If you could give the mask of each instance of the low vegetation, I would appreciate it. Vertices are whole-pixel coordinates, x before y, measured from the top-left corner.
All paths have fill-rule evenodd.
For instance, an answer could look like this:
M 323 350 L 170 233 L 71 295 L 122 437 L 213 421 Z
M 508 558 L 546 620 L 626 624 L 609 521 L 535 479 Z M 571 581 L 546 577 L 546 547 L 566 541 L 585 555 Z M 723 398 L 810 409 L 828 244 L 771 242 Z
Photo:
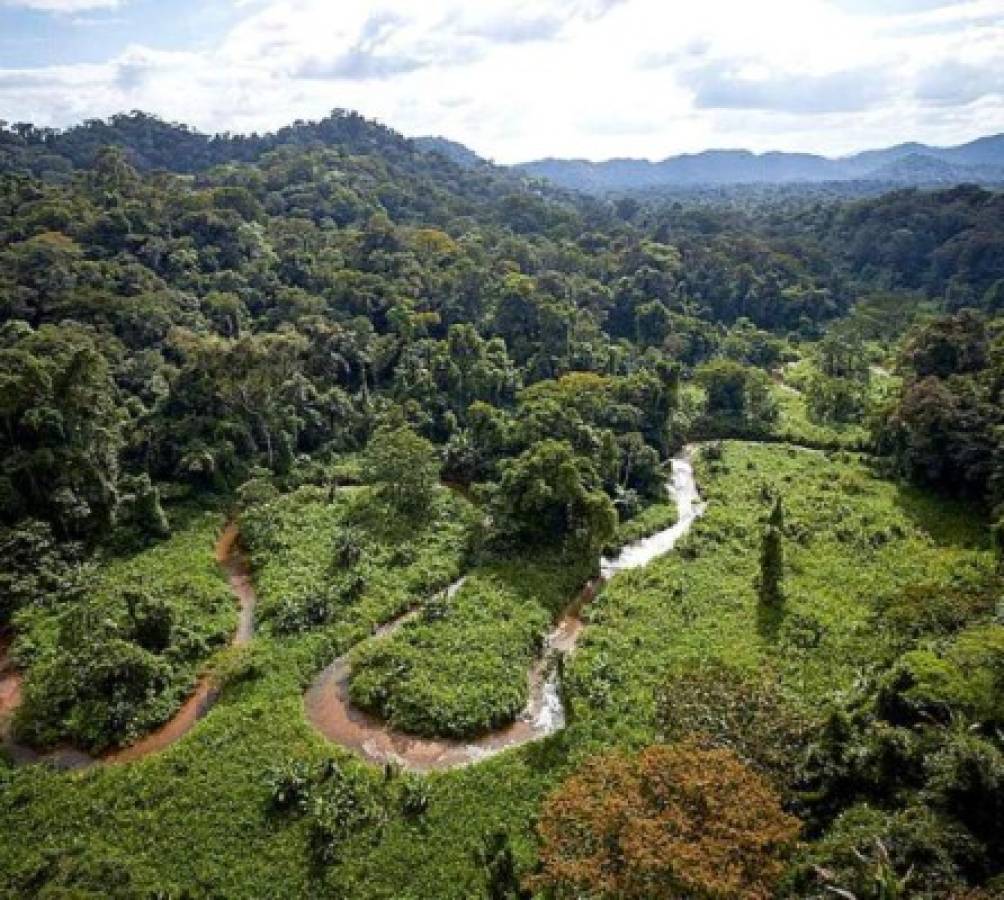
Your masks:
M 374 639 L 358 646 L 352 653 L 351 699 L 360 706 L 377 712 L 397 728 L 429 736 L 467 737 L 511 722 L 528 704 L 528 670 L 541 649 L 547 629 L 563 608 L 575 598 L 596 567 L 593 559 L 552 555 L 544 558 L 530 556 L 517 562 L 485 563 L 469 572 L 462 587 L 451 600 L 439 595 L 426 603 L 419 616 L 390 637 Z
M 185 512 L 173 536 L 163 543 L 131 555 L 111 559 L 94 569 L 79 586 L 80 600 L 26 605 L 14 619 L 18 635 L 13 658 L 28 671 L 23 702 L 16 716 L 15 731 L 19 739 L 42 747 L 66 741 L 93 752 L 127 744 L 169 718 L 192 690 L 196 678 L 212 653 L 226 645 L 236 628 L 236 604 L 214 556 L 214 544 L 224 520 L 217 512 Z

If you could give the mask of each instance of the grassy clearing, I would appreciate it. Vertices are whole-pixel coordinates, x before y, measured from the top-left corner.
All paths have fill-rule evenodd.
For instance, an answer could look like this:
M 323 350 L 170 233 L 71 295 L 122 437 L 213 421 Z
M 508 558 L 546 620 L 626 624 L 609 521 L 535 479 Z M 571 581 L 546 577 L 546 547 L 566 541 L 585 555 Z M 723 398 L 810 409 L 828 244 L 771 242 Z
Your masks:
M 281 637 L 266 627 L 250 648 L 229 658 L 229 681 L 221 701 L 190 735 L 166 752 L 136 764 L 68 776 L 27 769 L 0 777 L 0 895 L 134 896 L 150 892 L 238 897 L 330 895 L 365 898 L 470 898 L 485 890 L 473 853 L 486 829 L 500 827 L 511 833 L 519 865 L 533 865 L 533 823 L 543 793 L 587 754 L 614 745 L 642 745 L 660 736 L 664 711 L 657 700 L 668 677 L 706 655 L 756 675 L 776 666 L 790 695 L 811 708 L 884 655 L 883 634 L 871 617 L 884 594 L 909 581 L 943 581 L 956 566 L 986 562 L 981 525 L 972 512 L 873 478 L 855 457 L 833 459 L 783 447 L 726 443 L 722 463 L 700 462 L 698 475 L 710 508 L 682 549 L 640 571 L 616 576 L 589 609 L 593 622 L 570 665 L 566 685 L 573 721 L 564 733 L 467 769 L 425 778 L 429 809 L 422 815 L 405 815 L 391 785 L 384 790 L 383 817 L 340 838 L 336 863 L 319 868 L 309 852 L 313 813 L 270 813 L 268 775 L 279 765 L 337 759 L 348 776 L 368 785 L 381 778 L 317 736 L 303 718 L 302 688 L 325 663 L 369 635 L 372 623 L 409 604 L 404 591 L 368 606 L 375 619 L 351 611 L 368 603 L 364 595 L 332 623 Z M 769 508 L 760 498 L 760 481 L 775 485 L 785 494 L 788 612 L 778 623 L 758 621 L 752 586 L 762 518 Z M 271 602 L 308 573 L 330 540 L 303 497 L 281 516 L 284 551 L 255 550 L 259 583 Z M 420 555 L 432 533 L 414 536 Z
M 722 462 L 698 461 L 698 479 L 708 503 L 708 511 L 675 553 L 613 580 L 589 609 L 592 625 L 569 670 L 569 688 L 576 717 L 601 717 L 614 731 L 629 731 L 631 722 L 651 722 L 659 686 L 669 673 L 703 662 L 718 661 L 752 671 L 766 667 L 778 672 L 786 688 L 810 706 L 851 685 L 859 672 L 889 658 L 886 635 L 873 626 L 875 602 L 914 581 L 940 581 L 975 557 L 989 562 L 983 526 L 969 510 L 872 477 L 867 468 L 851 454 L 833 460 L 815 452 L 787 447 L 728 442 Z M 781 493 L 785 506 L 786 604 L 779 616 L 759 611 L 753 584 L 757 569 L 760 538 L 773 490 Z
M 396 727 L 422 735 L 470 736 L 512 721 L 528 702 L 528 671 L 552 620 L 577 593 L 594 569 L 593 562 L 554 555 L 488 563 L 473 570 L 455 597 L 428 605 L 421 616 L 393 635 L 361 644 L 352 655 L 351 695 L 354 702 L 387 718 Z
M 804 396 L 800 392 L 775 384 L 773 388 L 773 394 L 778 406 L 778 418 L 771 430 L 772 439 L 818 448 L 858 450 L 867 447 L 869 440 L 869 430 L 858 422 L 841 425 L 836 423 L 820 424 L 810 420 Z
M 469 503 L 446 489 L 438 490 L 431 507 L 419 522 L 396 519 L 375 500 L 369 488 L 339 489 L 331 498 L 324 489 L 305 487 L 247 513 L 241 529 L 251 554 L 259 600 L 259 618 L 264 630 L 279 634 L 296 634 L 322 625 L 339 635 L 366 632 L 416 604 L 460 576 L 474 523 L 474 511 Z

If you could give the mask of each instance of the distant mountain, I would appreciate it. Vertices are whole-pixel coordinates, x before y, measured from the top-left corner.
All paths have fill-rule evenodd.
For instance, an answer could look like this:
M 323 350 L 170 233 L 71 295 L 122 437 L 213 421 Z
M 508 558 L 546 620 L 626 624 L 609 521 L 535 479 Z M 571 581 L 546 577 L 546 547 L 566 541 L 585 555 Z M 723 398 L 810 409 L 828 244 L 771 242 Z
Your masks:
M 516 169 L 526 175 L 544 178 L 562 187 L 597 193 L 609 191 L 748 184 L 789 184 L 855 180 L 917 185 L 968 182 L 1004 185 L 1004 134 L 981 138 L 957 147 L 942 148 L 916 143 L 907 143 L 839 158 L 830 158 L 814 154 L 774 152 L 756 154 L 746 150 L 714 150 L 671 157 L 658 162 L 634 159 L 617 159 L 596 163 L 584 160 L 547 159 L 516 165 Z

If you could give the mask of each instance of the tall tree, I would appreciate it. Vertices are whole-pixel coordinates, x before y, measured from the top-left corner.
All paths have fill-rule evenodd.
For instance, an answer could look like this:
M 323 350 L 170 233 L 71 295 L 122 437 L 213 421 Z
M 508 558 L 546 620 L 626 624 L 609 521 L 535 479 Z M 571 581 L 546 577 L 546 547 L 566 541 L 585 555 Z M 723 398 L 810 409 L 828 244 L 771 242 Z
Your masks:
M 783 579 L 784 571 L 783 532 L 784 516 L 782 499 L 779 494 L 775 500 L 765 529 L 762 536 L 758 575 L 755 582 L 760 602 L 766 607 L 777 607 L 783 600 Z

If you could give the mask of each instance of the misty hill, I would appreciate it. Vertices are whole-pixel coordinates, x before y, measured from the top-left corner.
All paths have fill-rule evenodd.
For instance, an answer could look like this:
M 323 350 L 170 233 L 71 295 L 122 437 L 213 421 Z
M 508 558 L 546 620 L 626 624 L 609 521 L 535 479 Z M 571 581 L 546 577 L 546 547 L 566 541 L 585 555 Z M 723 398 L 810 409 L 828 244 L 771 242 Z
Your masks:
M 427 153 L 436 153 L 443 156 L 452 162 L 464 168 L 474 168 L 485 165 L 487 161 L 472 150 L 460 143 L 441 136 L 421 136 L 412 139 L 412 143 L 421 151 Z
M 521 164 L 514 167 L 526 174 L 546 179 L 562 187 L 593 192 L 710 185 L 808 183 L 834 181 L 876 181 L 898 184 L 933 184 L 967 182 L 1004 184 L 1004 134 L 981 138 L 956 147 L 940 148 L 917 143 L 909 143 L 838 158 L 802 153 L 769 152 L 758 154 L 745 150 L 713 150 L 670 157 L 658 162 L 636 159 L 615 159 L 596 163 L 584 160 L 545 159 Z

